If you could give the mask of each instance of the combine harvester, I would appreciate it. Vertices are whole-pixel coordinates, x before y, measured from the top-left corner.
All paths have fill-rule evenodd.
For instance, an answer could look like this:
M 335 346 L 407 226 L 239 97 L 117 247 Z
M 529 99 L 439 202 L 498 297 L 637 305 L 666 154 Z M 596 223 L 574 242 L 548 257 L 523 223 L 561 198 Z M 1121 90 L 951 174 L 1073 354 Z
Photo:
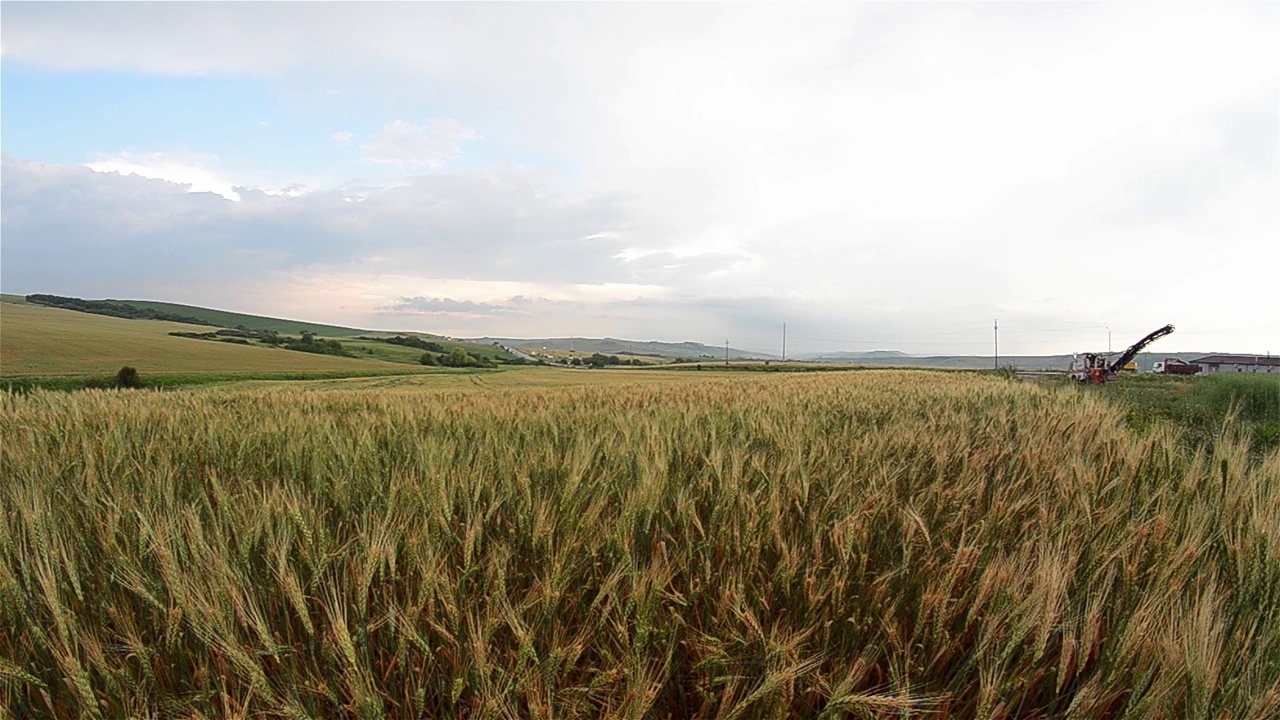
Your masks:
M 1115 379 L 1120 370 L 1132 361 L 1146 347 L 1156 340 L 1173 332 L 1176 328 L 1171 324 L 1152 332 L 1128 348 L 1113 362 L 1108 362 L 1108 355 L 1099 353 L 1086 353 L 1074 359 L 1069 368 L 1069 377 L 1079 382 L 1100 384 Z

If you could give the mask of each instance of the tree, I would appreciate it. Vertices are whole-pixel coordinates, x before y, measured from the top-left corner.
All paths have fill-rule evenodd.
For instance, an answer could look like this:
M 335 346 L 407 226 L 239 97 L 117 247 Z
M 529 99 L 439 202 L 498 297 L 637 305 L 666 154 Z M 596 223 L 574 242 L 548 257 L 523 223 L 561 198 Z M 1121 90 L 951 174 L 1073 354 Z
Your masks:
M 444 364 L 451 367 L 466 367 L 472 364 L 473 360 L 463 348 L 455 346 L 444 360 Z
M 123 366 L 117 373 L 115 379 L 116 388 L 142 388 L 142 382 L 136 369 L 131 366 Z
M 304 331 L 301 335 L 301 340 L 302 344 L 309 345 L 313 343 L 314 339 L 314 333 L 308 331 Z
M 439 366 L 440 363 L 435 354 L 425 351 L 419 359 L 419 363 L 425 366 Z

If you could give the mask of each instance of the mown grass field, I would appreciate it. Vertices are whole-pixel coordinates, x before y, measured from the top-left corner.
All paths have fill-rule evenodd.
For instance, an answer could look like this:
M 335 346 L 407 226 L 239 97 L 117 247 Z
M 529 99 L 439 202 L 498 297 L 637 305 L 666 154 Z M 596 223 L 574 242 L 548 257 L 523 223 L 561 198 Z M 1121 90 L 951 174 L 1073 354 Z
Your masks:
M 607 717 L 1272 718 L 1280 711 L 1280 451 L 1257 455 L 1231 431 L 1194 450 L 1163 426 L 1130 429 L 1124 409 L 1096 394 L 958 374 L 886 371 L 784 375 L 543 370 L 451 376 L 450 382 L 510 378 L 507 387 L 442 388 L 417 377 L 154 393 L 113 391 L 0 395 L 0 704 L 15 717 Z M 561 386 L 518 387 L 523 376 Z M 572 378 L 609 383 L 573 387 Z
M 206 332 L 209 327 L 148 320 L 130 320 L 20 303 L 0 302 L 0 376 L 38 375 L 43 376 L 102 374 L 110 376 L 124 365 L 135 366 L 144 377 L 153 374 L 369 371 L 387 368 L 389 364 L 375 360 L 345 358 L 168 336 L 173 331 Z

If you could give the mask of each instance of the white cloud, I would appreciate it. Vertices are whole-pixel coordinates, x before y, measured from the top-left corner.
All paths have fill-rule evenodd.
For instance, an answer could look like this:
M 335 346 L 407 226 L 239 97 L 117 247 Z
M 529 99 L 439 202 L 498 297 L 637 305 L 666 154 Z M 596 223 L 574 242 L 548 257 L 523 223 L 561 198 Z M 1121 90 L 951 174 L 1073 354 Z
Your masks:
M 177 157 L 161 153 L 144 153 L 125 152 L 112 156 L 105 156 L 83 165 L 99 173 L 117 173 L 124 176 L 135 175 L 143 178 L 158 179 L 185 186 L 193 193 L 209 192 L 233 201 L 240 201 L 240 194 L 232 182 L 222 177 L 209 166 L 217 164 L 217 158 L 212 156 Z
M 233 178 L 221 168 L 222 164 L 217 156 L 206 154 L 124 151 L 113 155 L 102 155 L 82 166 L 99 173 L 109 173 L 163 181 L 183 187 L 190 193 L 211 193 L 233 202 L 240 202 L 245 192 L 256 192 L 271 196 L 297 197 L 311 191 L 311 181 L 285 178 L 268 179 L 243 177 Z
M 347 131 L 343 131 L 332 134 L 331 139 L 335 142 L 341 144 L 347 144 L 355 137 L 354 133 Z
M 392 164 L 413 168 L 438 169 L 461 155 L 461 141 L 480 139 L 480 135 L 456 120 L 447 118 L 429 120 L 425 125 L 417 125 L 400 119 L 386 124 L 380 132 L 361 146 L 364 161 Z

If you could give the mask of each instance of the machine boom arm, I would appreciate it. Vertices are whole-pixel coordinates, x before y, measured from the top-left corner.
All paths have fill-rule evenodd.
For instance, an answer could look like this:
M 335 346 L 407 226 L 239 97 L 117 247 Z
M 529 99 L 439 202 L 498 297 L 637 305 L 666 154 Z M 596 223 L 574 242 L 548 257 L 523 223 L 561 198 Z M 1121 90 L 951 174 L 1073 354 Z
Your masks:
M 1114 362 L 1108 367 L 1108 372 L 1112 374 L 1116 373 L 1128 363 L 1134 359 L 1144 348 L 1156 340 L 1167 335 L 1175 331 L 1174 325 L 1170 324 L 1152 332 L 1125 350 L 1123 354 Z

